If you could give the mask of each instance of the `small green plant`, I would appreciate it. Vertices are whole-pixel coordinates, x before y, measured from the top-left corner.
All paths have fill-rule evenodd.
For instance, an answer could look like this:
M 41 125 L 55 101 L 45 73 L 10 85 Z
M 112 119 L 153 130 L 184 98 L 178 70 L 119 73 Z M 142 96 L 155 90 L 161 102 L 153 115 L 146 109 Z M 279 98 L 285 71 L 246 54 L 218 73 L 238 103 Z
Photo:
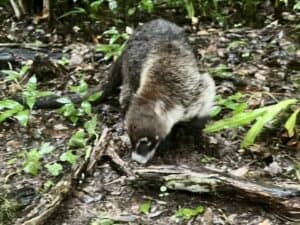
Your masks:
M 47 164 L 46 167 L 48 171 L 52 176 L 56 176 L 60 175 L 63 169 L 63 166 L 61 164 L 57 163 L 53 163 L 51 164 Z
M 65 104 L 57 111 L 60 113 L 65 117 L 69 119 L 73 124 L 76 124 L 81 117 L 85 115 L 92 117 L 92 107 L 90 102 L 96 101 L 101 95 L 101 93 L 95 93 L 95 94 L 91 96 L 80 104 L 79 108 L 68 98 L 67 97 L 63 97 L 57 100 L 59 102 Z M 86 82 L 81 80 L 79 85 L 78 86 L 74 86 L 70 87 L 71 91 L 79 93 L 82 97 L 88 93 L 88 86 Z
M 68 143 L 68 147 L 70 148 L 74 147 L 72 148 L 84 148 L 86 145 L 87 140 L 86 139 L 86 134 L 84 130 L 80 129 L 77 132 L 72 135 Z
M 293 137 L 295 134 L 295 129 L 298 116 L 299 112 L 300 112 L 300 108 L 299 108 L 295 110 L 288 119 L 285 124 L 286 125 L 284 125 L 288 133 L 289 138 L 290 137 Z
M 112 28 L 104 32 L 103 34 L 109 38 L 109 43 L 107 44 L 100 44 L 96 47 L 96 51 L 99 51 L 104 53 L 105 55 L 105 59 L 107 60 L 113 57 L 114 58 L 115 58 L 121 55 L 122 52 L 129 37 L 129 34 L 125 33 L 121 33 L 115 28 L 117 27 L 112 27 Z
M 250 128 L 241 144 L 242 149 L 249 146 L 253 144 L 256 138 L 262 131 L 264 126 L 268 123 L 272 121 L 281 112 L 286 109 L 290 106 L 297 103 L 299 101 L 296 99 L 289 99 L 281 101 L 274 105 L 264 107 L 252 110 L 248 110 L 247 112 L 243 111 L 236 113 L 231 117 L 220 120 L 208 126 L 203 130 L 208 133 L 216 132 L 223 129 L 229 129 L 250 124 L 251 122 L 256 121 Z M 294 112 L 291 116 L 286 123 L 287 130 L 291 133 L 295 126 L 296 122 L 295 122 L 298 112 Z
M 189 18 L 191 18 L 195 17 L 195 9 L 193 3 L 193 1 L 191 0 L 184 0 L 184 4 Z
M 141 213 L 145 214 L 145 215 L 149 214 L 151 207 L 151 201 L 147 201 L 141 204 L 139 209 Z
M 293 8 L 293 10 L 298 11 L 300 11 L 300 0 L 297 0 L 294 5 Z
M 115 224 L 115 221 L 113 219 L 107 218 L 96 218 L 98 219 L 94 219 L 90 224 L 91 225 L 111 225 Z
M 74 154 L 71 150 L 69 150 L 65 152 L 60 156 L 60 159 L 61 161 L 70 163 L 71 165 L 75 165 L 77 161 L 78 157 L 78 156 Z
M 216 105 L 211 113 L 211 116 L 214 117 L 220 114 L 221 112 L 225 110 L 229 110 L 231 111 L 233 115 L 240 113 L 244 111 L 248 108 L 248 105 L 246 101 L 245 100 L 245 95 L 239 92 L 238 92 L 233 95 L 226 97 L 228 98 L 223 98 L 222 96 L 218 95 L 216 97 Z
M 40 148 L 41 149 L 34 148 L 27 152 L 26 151 L 25 157 L 25 161 L 23 164 L 23 169 L 25 172 L 30 174 L 34 176 L 38 175 L 41 169 L 41 160 L 45 155 L 49 154 L 54 150 L 54 146 L 53 146 L 49 143 L 43 143 Z
M 179 220 L 189 220 L 201 214 L 205 211 L 205 208 L 202 206 L 200 206 L 196 208 L 183 208 L 179 209 L 176 213 L 176 218 Z
M 0 72 L 5 75 L 4 83 L 5 82 L 10 82 L 12 81 L 18 84 L 20 86 L 19 81 L 28 71 L 31 67 L 32 63 L 32 61 L 27 61 L 22 67 L 19 71 L 11 70 L 13 69 L 7 70 L 1 70 Z
M 209 72 L 213 77 L 226 78 L 233 77 L 232 69 L 228 67 L 228 66 L 224 64 L 221 64 L 219 65 L 215 68 L 209 70 Z
M 210 163 L 217 160 L 215 157 L 211 157 L 211 156 L 204 155 L 202 159 L 200 160 L 201 164 L 204 163 Z
M 96 115 L 93 115 L 92 118 L 84 123 L 84 128 L 86 129 L 80 129 L 73 134 L 70 138 L 68 142 L 68 150 L 61 155 L 60 158 L 61 161 L 67 162 L 74 166 L 75 164 L 76 166 L 77 159 L 81 156 L 85 154 L 85 158 L 88 158 L 91 150 L 91 147 L 88 142 L 94 138 L 98 139 L 98 135 L 96 132 L 96 128 L 98 123 Z M 77 150 L 78 154 L 74 154 L 74 150 Z
M 75 15 L 79 15 L 82 14 L 87 15 L 88 13 L 86 9 L 81 7 L 74 7 L 73 9 L 69 11 L 58 17 L 58 19 L 60 19 L 71 16 Z
M 145 11 L 149 13 L 151 13 L 152 12 L 154 7 L 154 3 L 153 0 L 141 0 L 139 4 L 139 6 L 138 6 L 141 11 Z
M 51 94 L 50 92 L 46 92 L 38 91 L 37 88 L 37 81 L 35 76 L 32 76 L 27 83 L 22 93 L 22 96 L 25 100 L 26 105 L 22 105 L 19 103 L 13 100 L 8 99 L 0 101 L 0 123 L 4 121 L 9 118 L 13 117 L 17 119 L 22 126 L 27 126 L 28 121 L 32 110 L 37 98 L 43 96 L 45 96 Z
M 0 101 L 0 123 L 4 121 L 9 118 L 13 117 L 17 119 L 22 126 L 26 126 L 29 118 L 29 110 L 25 109 L 24 106 L 17 102 L 16 101 L 7 99 L 8 100 L 4 100 Z

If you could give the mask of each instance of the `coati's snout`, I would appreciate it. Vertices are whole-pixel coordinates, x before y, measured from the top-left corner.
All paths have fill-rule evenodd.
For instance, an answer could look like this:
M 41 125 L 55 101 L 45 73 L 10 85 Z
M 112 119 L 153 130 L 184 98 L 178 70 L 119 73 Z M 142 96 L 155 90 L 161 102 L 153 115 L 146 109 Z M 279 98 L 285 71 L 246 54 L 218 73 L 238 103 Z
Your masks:
M 154 107 L 143 105 L 144 106 L 132 104 L 127 113 L 125 122 L 126 124 L 128 134 L 133 148 L 132 157 L 133 160 L 143 164 L 147 163 L 154 155 L 160 143 L 167 135 L 169 131 L 166 126 L 166 123 L 162 121 L 158 115 L 151 109 Z
M 152 140 L 147 137 L 142 137 L 144 138 L 139 139 L 135 146 L 134 145 L 134 150 L 132 153 L 132 159 L 142 164 L 145 164 L 153 157 L 160 142 L 159 142 L 158 138 L 153 140 L 152 138 Z

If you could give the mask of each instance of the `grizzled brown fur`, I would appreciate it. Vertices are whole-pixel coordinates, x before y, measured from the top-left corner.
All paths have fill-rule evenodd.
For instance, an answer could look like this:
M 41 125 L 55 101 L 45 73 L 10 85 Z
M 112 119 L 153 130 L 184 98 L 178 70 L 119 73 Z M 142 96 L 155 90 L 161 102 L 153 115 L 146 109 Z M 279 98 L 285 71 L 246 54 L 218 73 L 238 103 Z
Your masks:
M 170 132 L 173 126 L 178 122 L 207 116 L 212 105 L 215 93 L 214 82 L 208 75 L 199 74 L 195 57 L 182 29 L 173 23 L 159 19 L 145 24 L 131 36 L 121 57 L 120 64 L 122 80 L 122 85 L 120 97 L 121 106 L 126 110 L 126 123 L 133 146 L 135 146 L 135 153 L 143 157 L 153 150 Z M 135 159 L 138 161 L 147 161 L 152 157 L 153 152 L 151 156 L 144 160 Z M 144 143 L 141 148 L 139 141 L 143 139 Z

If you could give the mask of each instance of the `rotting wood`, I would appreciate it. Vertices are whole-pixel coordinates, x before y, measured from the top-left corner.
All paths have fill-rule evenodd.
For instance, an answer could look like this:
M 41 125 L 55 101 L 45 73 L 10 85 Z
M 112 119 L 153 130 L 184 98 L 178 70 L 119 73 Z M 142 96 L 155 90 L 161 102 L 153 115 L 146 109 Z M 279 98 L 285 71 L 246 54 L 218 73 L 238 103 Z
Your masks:
M 171 190 L 187 191 L 197 193 L 208 193 L 212 194 L 216 193 L 221 194 L 231 194 L 231 196 L 240 197 L 249 201 L 260 203 L 271 208 L 277 214 L 287 219 L 294 221 L 300 221 L 300 187 L 289 188 L 285 188 L 278 186 L 258 184 L 217 172 L 202 168 L 197 171 L 194 171 L 187 167 L 169 166 L 150 166 L 152 167 L 135 169 L 134 172 L 139 178 L 137 179 L 148 181 L 152 184 L 164 185 Z

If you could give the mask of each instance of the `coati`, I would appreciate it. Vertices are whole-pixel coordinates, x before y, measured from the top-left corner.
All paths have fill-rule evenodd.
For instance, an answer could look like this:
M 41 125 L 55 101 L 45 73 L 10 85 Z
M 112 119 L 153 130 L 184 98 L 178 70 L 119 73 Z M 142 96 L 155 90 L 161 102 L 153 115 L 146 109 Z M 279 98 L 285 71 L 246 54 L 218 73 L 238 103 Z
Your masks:
M 131 36 L 123 53 L 122 58 L 122 76 L 123 80 L 120 97 L 121 106 L 126 109 L 125 123 L 134 149 L 132 155 L 132 159 L 141 163 L 145 163 L 149 161 L 162 141 L 167 137 L 174 125 L 181 121 L 185 121 L 197 118 L 200 119 L 208 115 L 213 104 L 215 93 L 215 85 L 213 79 L 207 74 L 200 74 L 198 70 L 196 59 L 185 35 L 184 30 L 172 23 L 162 19 L 158 19 L 145 24 Z
M 129 39 L 122 54 L 113 66 L 110 78 L 108 82 L 92 91 L 102 90 L 105 97 L 109 91 L 111 91 L 122 81 L 120 96 L 119 100 L 121 105 L 125 112 L 125 123 L 133 148 L 132 159 L 143 164 L 147 163 L 153 156 L 156 150 L 168 135 L 176 123 L 183 121 L 200 119 L 208 115 L 213 104 L 215 93 L 215 85 L 213 79 L 207 74 L 200 74 L 198 70 L 196 59 L 185 35 L 183 29 L 172 23 L 162 19 L 158 19 L 146 23 L 135 31 Z

